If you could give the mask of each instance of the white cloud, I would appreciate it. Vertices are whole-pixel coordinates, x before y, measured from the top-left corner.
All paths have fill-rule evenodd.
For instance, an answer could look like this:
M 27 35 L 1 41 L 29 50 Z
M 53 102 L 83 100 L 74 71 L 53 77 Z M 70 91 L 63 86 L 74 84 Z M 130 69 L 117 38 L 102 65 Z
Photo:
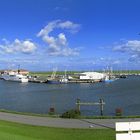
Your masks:
M 127 53 L 129 56 L 129 60 L 132 61 L 136 60 L 140 60 L 140 41 L 138 40 L 129 40 L 124 42 L 123 42 L 118 45 L 114 45 L 113 50 L 116 51 L 124 53 Z
M 114 64 L 121 64 L 121 61 L 119 60 L 115 60 L 111 63 Z
M 58 24 L 58 28 L 59 27 L 63 29 L 67 29 L 72 33 L 78 32 L 79 28 L 80 30 L 80 25 L 78 24 L 74 24 L 73 22 L 69 21 L 64 21 L 66 22 L 62 22 Z
M 58 37 L 51 36 L 50 33 L 54 31 L 55 29 L 68 30 L 68 31 L 73 33 L 78 31 L 80 27 L 80 25 L 78 24 L 72 23 L 74 22 L 68 21 L 63 22 L 61 20 L 57 20 L 50 22 L 49 24 L 42 29 L 41 30 L 37 35 L 39 37 L 41 37 L 44 42 L 48 44 L 48 51 L 47 49 L 48 55 L 55 56 L 63 56 L 78 55 L 78 51 L 77 49 L 73 49 L 69 47 L 68 46 L 68 42 L 65 34 L 64 33 L 60 33 L 56 36 Z
M 67 45 L 67 40 L 65 36 L 65 34 L 61 33 L 58 35 L 58 45 L 59 43 L 62 47 L 63 46 Z
M 129 40 L 131 41 L 127 41 L 121 44 L 117 45 L 115 45 L 113 50 L 116 51 L 124 52 L 133 53 L 140 53 L 140 41 L 138 40 Z
M 48 52 L 50 56 L 65 56 L 78 55 L 79 54 L 77 49 L 72 49 L 68 47 L 64 47 L 66 48 L 61 49 L 63 48 L 56 48 L 58 49 L 52 48 L 48 48 Z
M 36 50 L 37 46 L 32 42 L 28 40 L 22 41 L 18 39 L 15 39 L 11 44 L 8 40 L 4 39 L 3 38 L 4 43 L 2 44 L 0 44 L 0 48 L 1 52 L 8 53 L 20 53 L 18 52 L 27 54 L 29 53 L 32 53 Z

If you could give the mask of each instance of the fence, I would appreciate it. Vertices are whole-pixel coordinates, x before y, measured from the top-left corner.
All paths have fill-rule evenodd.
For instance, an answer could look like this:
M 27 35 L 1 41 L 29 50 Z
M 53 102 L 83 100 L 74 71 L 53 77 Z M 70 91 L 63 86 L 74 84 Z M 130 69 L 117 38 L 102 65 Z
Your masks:
M 117 122 L 116 125 L 116 129 L 117 133 L 116 136 L 116 140 L 140 140 L 140 122 Z

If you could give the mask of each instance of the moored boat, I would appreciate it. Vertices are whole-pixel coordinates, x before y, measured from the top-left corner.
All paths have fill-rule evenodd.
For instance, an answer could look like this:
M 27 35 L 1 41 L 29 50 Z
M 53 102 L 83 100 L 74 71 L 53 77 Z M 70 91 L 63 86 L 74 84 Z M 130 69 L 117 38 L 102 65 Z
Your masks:
M 11 71 L 10 72 L 6 71 L 2 74 L 1 78 L 2 76 L 2 80 L 3 79 L 7 81 L 12 81 L 23 82 L 25 82 L 23 83 L 28 82 L 28 80 L 27 76 L 25 76 L 17 72 Z

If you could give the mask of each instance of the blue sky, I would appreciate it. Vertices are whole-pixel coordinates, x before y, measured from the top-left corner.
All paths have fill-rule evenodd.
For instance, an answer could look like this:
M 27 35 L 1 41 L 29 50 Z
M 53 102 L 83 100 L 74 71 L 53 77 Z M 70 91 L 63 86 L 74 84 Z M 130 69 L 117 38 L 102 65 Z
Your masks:
M 34 71 L 48 71 L 57 67 L 58 70 L 101 70 L 105 69 L 109 66 L 116 70 L 121 69 L 140 69 L 140 1 L 138 0 L 0 0 L 0 69 L 5 69 L 9 68 L 15 69 L 20 64 L 22 68 Z

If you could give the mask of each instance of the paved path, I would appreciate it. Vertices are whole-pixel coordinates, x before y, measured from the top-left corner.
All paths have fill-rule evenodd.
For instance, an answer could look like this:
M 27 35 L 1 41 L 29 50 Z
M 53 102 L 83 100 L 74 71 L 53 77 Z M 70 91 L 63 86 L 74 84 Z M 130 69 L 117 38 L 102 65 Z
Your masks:
M 41 126 L 55 127 L 70 128 L 102 128 L 110 128 L 114 129 L 115 127 L 115 122 L 133 121 L 140 121 L 140 118 L 134 119 L 69 119 L 55 118 L 43 117 L 33 116 L 23 115 L 8 113 L 0 112 L 0 120 L 4 120 L 8 121 L 21 123 L 26 124 Z

